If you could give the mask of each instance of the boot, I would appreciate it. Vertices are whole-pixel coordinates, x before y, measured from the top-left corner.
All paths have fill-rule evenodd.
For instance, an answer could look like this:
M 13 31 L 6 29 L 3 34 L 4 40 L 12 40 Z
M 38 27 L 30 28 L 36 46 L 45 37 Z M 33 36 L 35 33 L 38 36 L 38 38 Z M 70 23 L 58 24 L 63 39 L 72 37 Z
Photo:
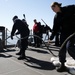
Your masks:
M 26 59 L 25 52 L 26 51 L 22 51 L 20 57 L 19 56 L 18 60 Z
M 17 59 L 20 60 L 26 59 L 26 56 L 21 56 Z
M 61 64 L 61 66 L 57 68 L 57 72 L 66 72 L 68 70 L 66 66 L 63 64 Z

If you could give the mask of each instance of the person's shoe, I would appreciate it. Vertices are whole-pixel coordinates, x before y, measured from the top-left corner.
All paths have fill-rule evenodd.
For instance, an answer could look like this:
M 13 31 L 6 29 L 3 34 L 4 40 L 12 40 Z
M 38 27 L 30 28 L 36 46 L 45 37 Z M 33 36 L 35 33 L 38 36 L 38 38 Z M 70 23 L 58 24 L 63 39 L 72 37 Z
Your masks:
M 16 53 L 16 55 L 21 55 L 21 52 L 17 52 L 19 53 Z
M 57 72 L 66 72 L 67 71 L 67 67 L 63 65 L 61 65 L 61 66 L 57 68 Z
M 35 48 L 37 48 L 37 45 L 35 45 Z
M 40 44 L 37 44 L 37 47 L 40 47 Z
M 26 59 L 26 56 L 21 56 L 17 59 L 20 60 Z

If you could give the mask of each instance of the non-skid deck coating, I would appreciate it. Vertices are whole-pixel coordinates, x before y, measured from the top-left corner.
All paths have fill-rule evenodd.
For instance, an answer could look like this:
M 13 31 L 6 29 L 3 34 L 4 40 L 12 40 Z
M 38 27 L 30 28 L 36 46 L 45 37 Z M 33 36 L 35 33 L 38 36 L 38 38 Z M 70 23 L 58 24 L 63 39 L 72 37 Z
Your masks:
M 15 54 L 20 50 L 17 48 L 12 48 L 6 49 L 2 52 L 0 52 L 0 75 L 72 75 L 67 72 L 63 72 L 61 73 L 57 72 L 53 64 L 51 63 L 50 58 L 53 57 L 49 52 L 48 50 L 40 48 L 28 47 L 28 49 L 26 51 L 27 60 L 23 59 L 25 60 L 19 60 L 17 59 L 19 56 Z

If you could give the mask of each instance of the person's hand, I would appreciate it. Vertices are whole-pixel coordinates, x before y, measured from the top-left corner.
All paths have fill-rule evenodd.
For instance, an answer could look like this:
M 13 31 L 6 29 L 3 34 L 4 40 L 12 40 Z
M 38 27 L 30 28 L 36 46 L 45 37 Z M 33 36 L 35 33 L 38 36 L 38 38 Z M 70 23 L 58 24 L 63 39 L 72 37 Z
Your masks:
M 16 35 L 21 34 L 19 32 L 19 31 L 14 34 Z
M 13 40 L 13 36 L 11 36 L 12 41 Z
M 48 42 L 48 44 L 51 44 L 52 40 L 49 39 Z
M 50 40 L 53 40 L 54 39 L 54 35 L 51 35 L 50 38 Z

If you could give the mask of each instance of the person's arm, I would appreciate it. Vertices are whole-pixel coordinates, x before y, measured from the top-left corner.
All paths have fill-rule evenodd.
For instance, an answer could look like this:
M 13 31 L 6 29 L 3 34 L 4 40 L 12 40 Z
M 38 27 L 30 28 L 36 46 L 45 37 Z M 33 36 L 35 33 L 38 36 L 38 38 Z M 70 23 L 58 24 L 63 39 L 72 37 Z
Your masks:
M 16 30 L 16 24 L 18 23 L 15 22 L 12 28 L 11 35 L 11 39 L 13 39 L 14 34 Z
M 54 19 L 52 31 L 50 38 L 50 40 L 53 40 L 56 33 L 56 28 L 57 30 L 56 24 L 57 26 L 56 21 L 54 17 Z
M 52 39 L 53 41 L 54 37 L 59 30 L 60 28 L 60 19 L 59 21 L 60 17 L 57 16 L 59 15 L 55 15 L 54 20 L 52 31 L 50 38 L 51 41 Z

